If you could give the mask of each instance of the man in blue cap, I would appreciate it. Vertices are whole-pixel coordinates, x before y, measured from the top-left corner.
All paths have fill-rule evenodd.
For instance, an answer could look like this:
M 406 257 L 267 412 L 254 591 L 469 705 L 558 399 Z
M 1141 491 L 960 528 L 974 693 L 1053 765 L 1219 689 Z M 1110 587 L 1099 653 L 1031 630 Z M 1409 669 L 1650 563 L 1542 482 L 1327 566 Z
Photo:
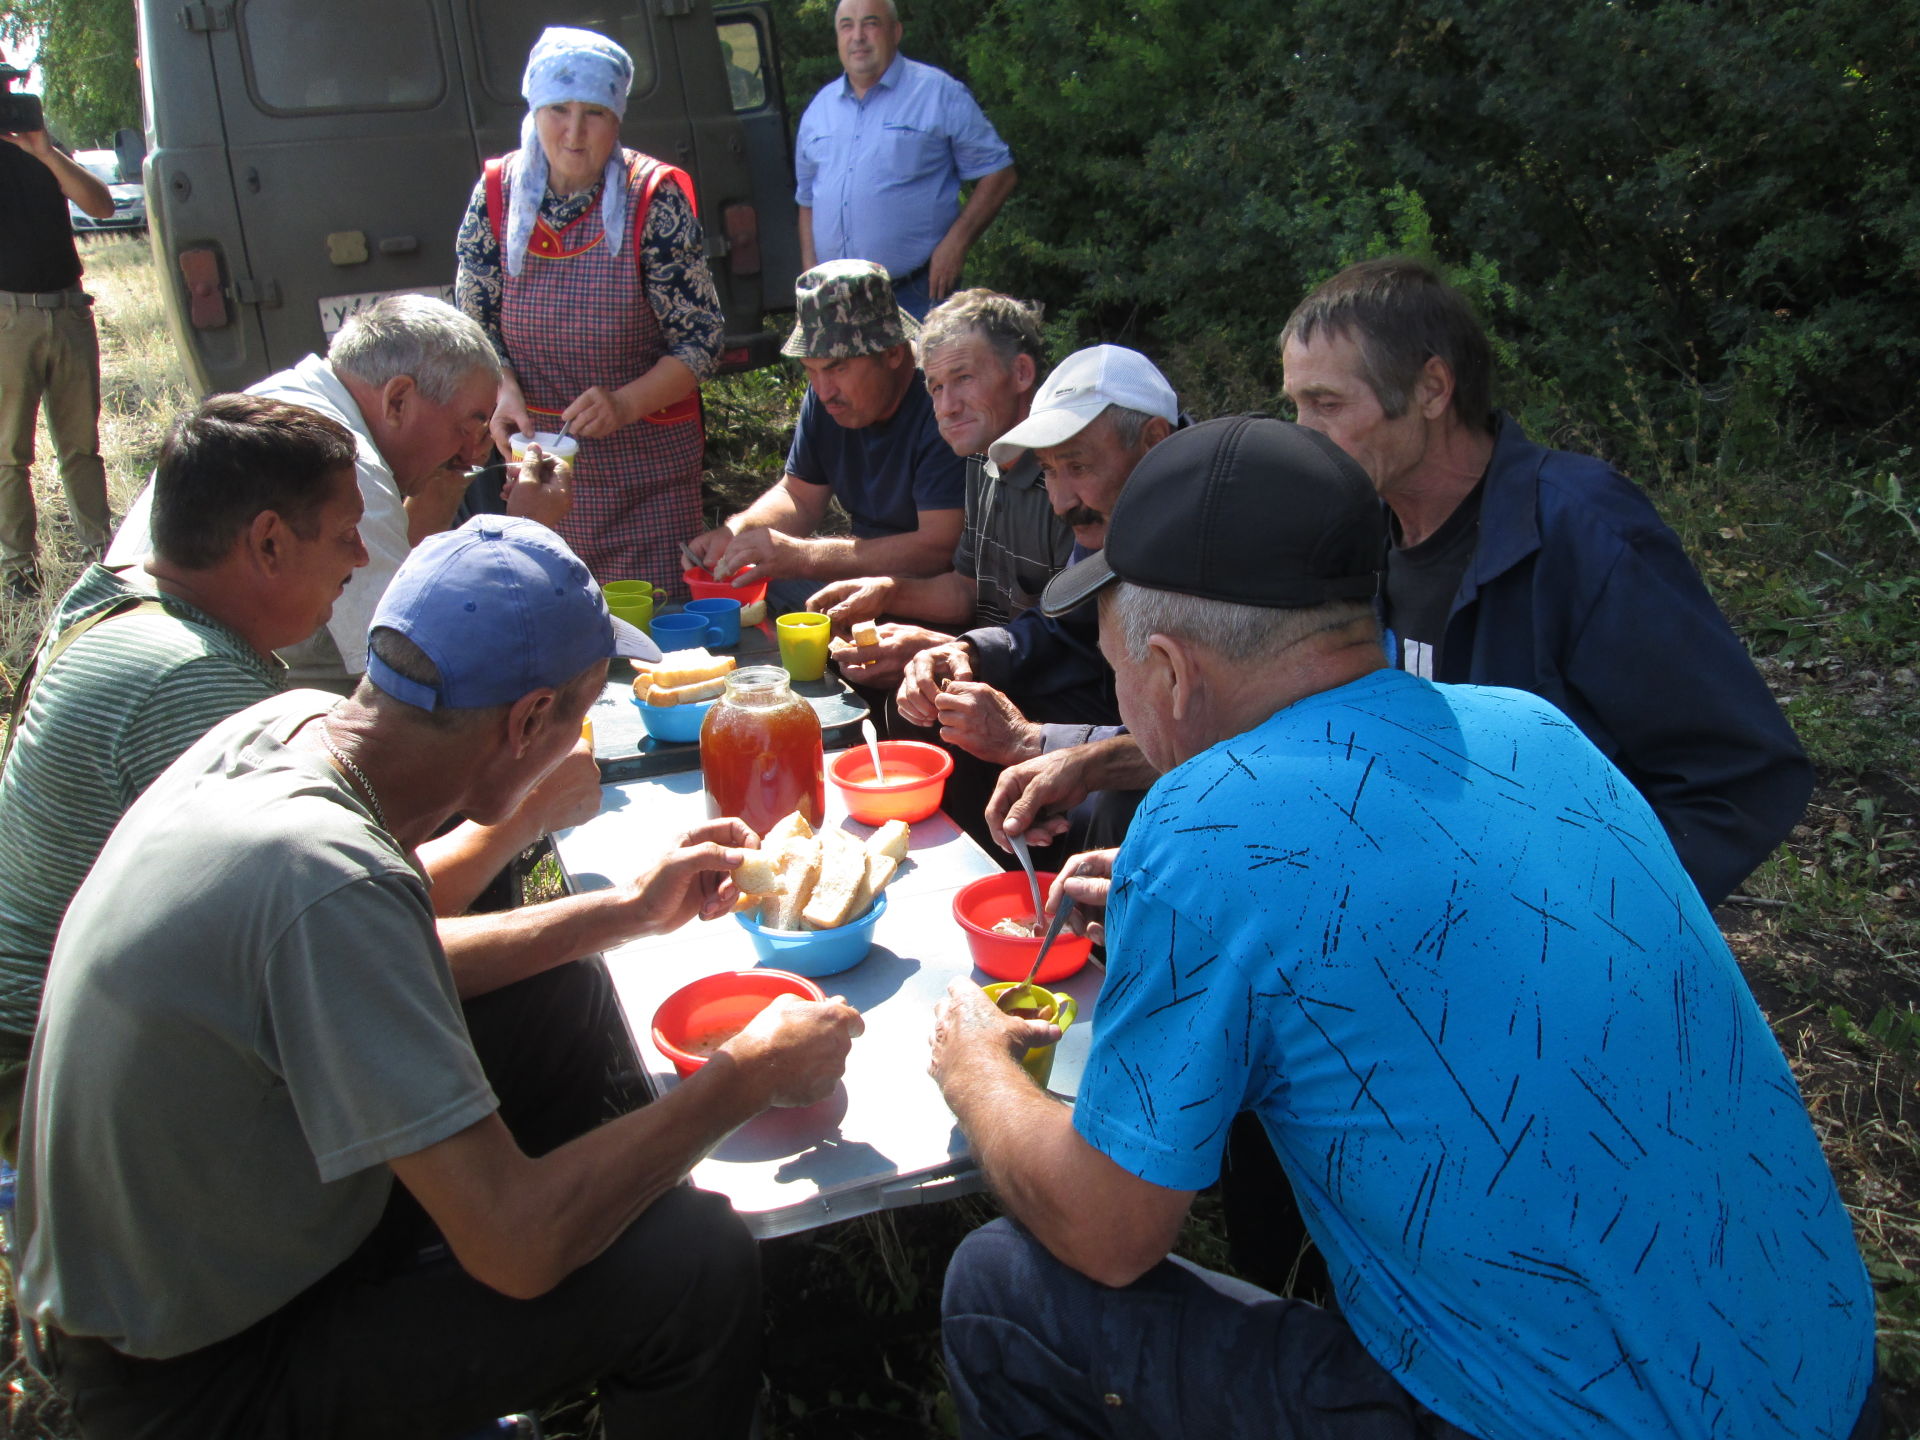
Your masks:
M 592 1382 L 609 1434 L 746 1433 L 757 1388 L 758 1280 L 753 1244 L 723 1200 L 679 1184 L 707 1149 L 766 1105 L 811 1103 L 832 1088 L 860 1020 L 840 1001 L 773 1007 L 664 1099 L 612 1121 L 580 1113 L 550 1152 L 529 1156 L 497 1113 L 518 1097 L 491 1088 L 470 1042 L 413 850 L 455 812 L 483 822 L 505 815 L 571 749 L 612 657 L 656 654 L 641 633 L 610 617 L 586 569 L 553 533 L 530 521 L 485 516 L 416 548 L 374 614 L 368 676 L 349 700 L 298 690 L 244 710 L 185 753 L 130 809 L 71 906 L 54 958 L 30 1075 L 22 1141 L 20 1304 L 45 1331 L 55 1379 L 88 1436 L 452 1435 Z M 730 909 L 729 875 L 753 837 L 735 820 L 719 820 L 691 833 L 637 882 L 655 932 Z M 543 1038 L 531 1024 L 523 1039 L 536 1072 Z

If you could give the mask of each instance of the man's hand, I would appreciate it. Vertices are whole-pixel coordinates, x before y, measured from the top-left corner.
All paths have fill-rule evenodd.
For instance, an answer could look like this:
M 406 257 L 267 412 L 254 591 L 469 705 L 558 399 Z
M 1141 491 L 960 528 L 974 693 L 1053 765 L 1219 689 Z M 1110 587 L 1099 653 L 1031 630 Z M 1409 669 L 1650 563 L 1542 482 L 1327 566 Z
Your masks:
M 743 530 L 734 536 L 716 562 L 708 566 L 715 578 L 729 580 L 737 586 L 764 579 L 784 579 L 797 577 L 803 574 L 807 542 L 774 529 L 758 526 Z
M 599 438 L 617 431 L 638 417 L 627 415 L 623 404 L 616 394 L 600 386 L 592 386 L 580 394 L 562 413 L 562 422 L 570 428 L 570 433 L 583 438 Z
M 511 458 L 511 436 L 521 433 L 531 439 L 538 431 L 517 381 L 512 375 L 503 373 L 497 392 L 495 409 L 489 423 L 489 433 L 501 458 Z
M 850 625 L 867 620 L 877 620 L 887 610 L 895 583 L 890 577 L 867 577 L 835 581 L 822 587 L 809 598 L 807 605 L 809 612 L 827 614 L 833 622 L 836 632 L 844 634 Z
M 601 798 L 601 778 L 591 747 L 583 738 L 522 800 L 518 813 L 541 836 L 582 824 L 599 813 Z
M 707 822 L 682 836 L 677 845 L 632 883 L 629 902 L 644 928 L 636 933 L 665 933 L 678 928 L 696 915 L 705 920 L 716 919 L 732 910 L 737 895 L 730 877 L 758 842 L 756 834 L 736 818 L 723 818 Z
M 729 1057 L 768 1088 L 767 1104 L 783 1107 L 805 1106 L 826 1098 L 842 1074 L 852 1040 L 865 1030 L 861 1016 L 839 996 L 820 1002 L 804 1001 L 792 995 L 781 995 L 715 1053 Z
M 1062 866 L 1048 892 L 1045 909 L 1049 915 L 1056 914 L 1064 899 L 1071 898 L 1078 907 L 1068 926 L 1088 935 L 1097 945 L 1105 942 L 1103 922 L 1090 918 L 1089 911 L 1104 911 L 1110 888 L 1110 879 L 1117 848 L 1083 852 L 1072 857 Z
M 1066 813 L 1092 793 L 1085 772 L 1085 747 L 1078 746 L 1047 753 L 1011 766 L 1001 773 L 985 811 L 987 829 L 1002 849 L 1012 851 L 1006 835 L 1021 833 L 1030 845 L 1048 846 L 1070 827 Z
M 981 682 L 965 680 L 949 682 L 934 699 L 940 739 L 992 764 L 1009 765 L 1032 759 L 1041 754 L 1043 734 L 1040 726 L 1028 720 L 1003 692 Z
M 937 304 L 949 296 L 959 284 L 968 250 L 968 243 L 950 230 L 933 251 L 928 264 L 928 287 L 931 300 Z
M 714 568 L 734 538 L 734 531 L 723 524 L 701 533 L 687 542 L 687 548 L 711 574 L 716 573 Z
M 889 623 L 878 626 L 879 643 L 862 647 L 836 637 L 830 644 L 831 653 L 843 676 L 852 682 L 877 687 L 893 684 L 900 679 L 912 657 L 932 646 L 946 642 L 951 637 L 917 626 Z
M 550 461 L 538 467 L 517 463 L 509 465 L 509 480 L 503 492 L 503 500 L 508 515 L 531 519 L 551 529 L 557 527 L 570 511 L 573 501 L 571 465 Z
M 1029 1049 L 1056 1043 L 1063 1034 L 1056 1024 L 1004 1014 L 971 978 L 962 976 L 951 979 L 946 994 L 936 1005 L 929 1072 L 943 1090 L 969 1062 L 1002 1054 L 1016 1061 Z
M 952 681 L 970 681 L 973 677 L 970 648 L 962 639 L 926 649 L 913 656 L 906 666 L 896 698 L 896 703 L 901 715 L 911 723 L 930 729 L 938 723 L 935 702 L 945 683 Z
M 0 137 L 44 162 L 49 162 L 55 152 L 47 132 L 42 129 L 26 132 L 0 132 Z

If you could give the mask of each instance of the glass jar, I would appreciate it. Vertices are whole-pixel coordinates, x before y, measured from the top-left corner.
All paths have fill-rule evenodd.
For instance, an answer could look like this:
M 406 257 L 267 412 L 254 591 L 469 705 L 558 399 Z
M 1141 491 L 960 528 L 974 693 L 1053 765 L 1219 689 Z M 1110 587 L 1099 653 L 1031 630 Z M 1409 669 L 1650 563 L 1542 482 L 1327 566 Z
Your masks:
M 793 692 L 787 672 L 782 667 L 765 665 L 741 668 L 726 676 L 724 694 L 712 705 L 703 721 L 700 738 L 701 766 L 709 817 L 737 817 L 762 836 L 776 823 L 797 809 L 815 828 L 823 822 L 825 811 L 824 753 L 821 726 L 811 704 Z

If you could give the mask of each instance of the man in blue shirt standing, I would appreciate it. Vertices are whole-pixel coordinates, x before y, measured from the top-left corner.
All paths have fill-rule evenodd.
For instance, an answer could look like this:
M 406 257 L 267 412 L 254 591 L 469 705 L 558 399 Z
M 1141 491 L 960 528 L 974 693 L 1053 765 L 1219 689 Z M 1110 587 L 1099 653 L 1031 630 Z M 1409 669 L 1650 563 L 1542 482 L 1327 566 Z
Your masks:
M 1123 716 L 1160 776 L 1119 849 L 1070 887 L 1105 902 L 1108 963 L 1088 1065 L 1072 1108 L 1040 1091 L 1017 1058 L 1059 1031 L 999 1012 L 969 979 L 954 980 L 937 1016 L 932 1069 L 1009 1213 L 963 1242 L 946 1277 L 943 1336 L 963 1435 L 1285 1435 L 1384 1440 L 1701 1440 L 1731 1436 L 1863 1440 L 1878 1433 L 1872 1294 L 1839 1196 L 1784 1058 L 1653 809 L 1564 714 L 1522 690 L 1439 684 L 1384 665 L 1374 609 L 1386 526 L 1366 472 L 1324 436 L 1284 422 L 1240 416 L 1179 432 L 1142 460 L 1115 508 L 1104 549 L 1052 581 L 1042 607 L 1056 614 L 1094 598 Z M 1194 1195 L 1217 1176 L 1230 1122 L 1250 1109 L 1271 1138 L 1336 1282 L 1338 1314 L 1169 1258 Z
M 835 259 L 866 259 L 890 272 L 899 304 L 918 319 L 957 288 L 967 251 L 1001 207 L 1017 182 L 1012 156 L 964 84 L 946 73 L 898 54 L 903 29 L 893 0 L 842 0 L 835 14 L 837 45 L 846 74 L 821 90 L 803 115 L 796 142 L 796 198 L 803 269 Z M 977 182 L 964 208 L 958 203 L 961 182 Z

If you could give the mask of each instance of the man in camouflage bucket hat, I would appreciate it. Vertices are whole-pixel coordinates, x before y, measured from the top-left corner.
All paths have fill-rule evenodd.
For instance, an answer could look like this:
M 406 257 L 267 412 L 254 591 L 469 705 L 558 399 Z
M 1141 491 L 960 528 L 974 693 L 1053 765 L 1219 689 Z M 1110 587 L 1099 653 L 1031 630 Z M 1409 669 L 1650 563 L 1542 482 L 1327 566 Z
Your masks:
M 875 354 L 914 339 L 921 326 L 911 314 L 897 305 L 888 273 L 878 264 L 860 259 L 825 262 L 803 273 L 796 282 L 797 323 L 781 353 L 798 359 L 848 358 Z
M 741 584 L 768 577 L 771 612 L 800 609 L 825 581 L 864 576 L 920 577 L 949 572 L 963 522 L 965 463 L 943 440 L 910 344 L 920 324 L 897 305 L 887 271 L 868 260 L 836 260 L 808 269 L 795 284 L 798 322 L 782 353 L 799 359 L 811 380 L 782 479 L 744 510 L 690 542 L 690 549 L 715 575 Z M 851 536 L 814 536 L 833 498 L 838 500 L 851 519 Z

